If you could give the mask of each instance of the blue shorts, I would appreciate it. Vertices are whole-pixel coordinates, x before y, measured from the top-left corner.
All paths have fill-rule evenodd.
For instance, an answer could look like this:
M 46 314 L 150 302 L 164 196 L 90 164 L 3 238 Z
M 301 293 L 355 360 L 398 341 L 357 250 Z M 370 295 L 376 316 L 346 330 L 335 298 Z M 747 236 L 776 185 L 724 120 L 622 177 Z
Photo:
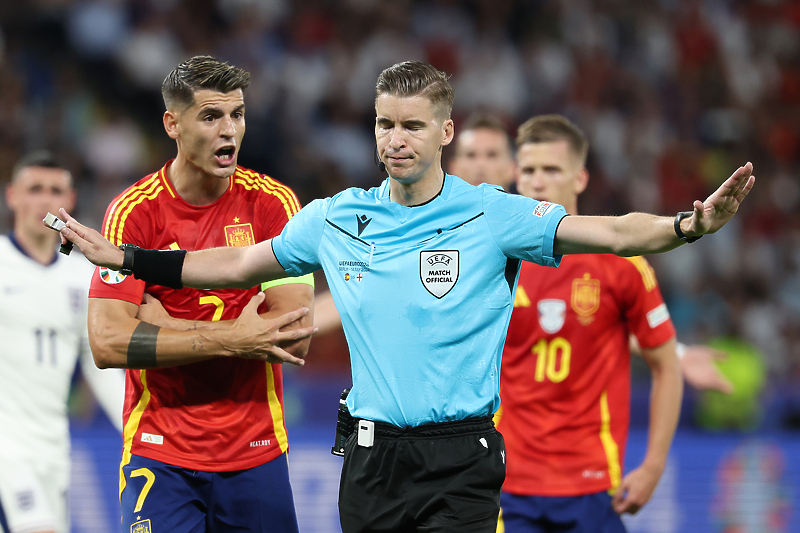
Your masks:
M 522 496 L 501 492 L 501 515 L 498 533 L 503 530 L 507 533 L 547 533 L 551 532 L 566 533 L 625 533 L 625 528 L 620 517 L 612 508 L 610 495 L 606 492 L 573 497 Z
M 205 472 L 186 469 L 139 456 L 132 456 L 130 462 L 122 468 L 126 484 L 121 496 L 122 518 L 122 533 L 153 533 L 157 532 L 184 533 L 212 533 L 243 532 L 298 533 L 298 525 L 289 478 L 287 457 L 285 454 L 265 464 L 246 470 L 230 472 Z

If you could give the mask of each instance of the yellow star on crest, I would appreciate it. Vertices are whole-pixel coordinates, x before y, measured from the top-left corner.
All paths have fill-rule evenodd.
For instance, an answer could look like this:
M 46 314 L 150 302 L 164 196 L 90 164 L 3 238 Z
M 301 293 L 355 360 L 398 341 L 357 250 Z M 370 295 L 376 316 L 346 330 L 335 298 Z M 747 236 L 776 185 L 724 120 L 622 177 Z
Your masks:
M 238 217 L 234 217 L 233 222 L 235 223 L 239 223 L 240 219 Z

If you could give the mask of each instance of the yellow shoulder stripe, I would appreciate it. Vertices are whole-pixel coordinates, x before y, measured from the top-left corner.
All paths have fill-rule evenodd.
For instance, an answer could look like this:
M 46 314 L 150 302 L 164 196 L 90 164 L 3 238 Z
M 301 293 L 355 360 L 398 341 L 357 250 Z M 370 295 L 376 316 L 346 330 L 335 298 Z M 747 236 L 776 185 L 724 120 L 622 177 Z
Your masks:
M 642 277 L 647 292 L 649 292 L 658 286 L 654 270 L 649 264 L 645 258 L 640 256 L 635 256 L 625 258 L 633 264 L 637 269 Z
M 294 212 L 298 211 L 300 209 L 300 205 L 293 190 L 287 186 L 275 180 L 267 175 L 259 174 L 255 172 L 242 169 L 240 170 L 243 174 L 262 181 L 270 190 L 282 191 L 292 203 Z
M 122 236 L 125 222 L 135 206 L 139 204 L 143 201 L 156 198 L 164 189 L 161 181 L 157 179 L 157 174 L 154 177 L 129 191 L 119 198 L 110 211 L 109 216 L 104 229 L 104 236 L 116 245 L 122 244 Z
M 152 187 L 154 183 L 158 183 L 157 173 L 152 175 L 149 179 L 131 188 L 122 194 L 109 209 L 108 216 L 103 231 L 104 237 L 108 238 L 113 232 L 116 227 L 116 223 L 118 220 L 119 210 L 124 208 L 127 205 L 131 198 Z
M 300 209 L 299 202 L 291 189 L 279 184 L 272 179 L 253 173 L 246 173 L 240 169 L 235 174 L 235 182 L 243 186 L 248 190 L 257 189 L 277 197 L 282 203 L 287 214 L 287 218 L 290 218 Z

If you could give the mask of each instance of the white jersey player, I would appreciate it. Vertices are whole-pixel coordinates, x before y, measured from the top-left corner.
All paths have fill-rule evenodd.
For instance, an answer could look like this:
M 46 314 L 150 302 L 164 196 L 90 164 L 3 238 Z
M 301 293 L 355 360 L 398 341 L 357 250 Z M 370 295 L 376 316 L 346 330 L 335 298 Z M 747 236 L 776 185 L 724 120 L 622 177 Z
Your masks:
M 80 361 L 82 372 L 105 411 L 120 431 L 124 390 L 124 375 L 120 372 L 97 369 L 88 348 L 86 317 L 88 288 L 93 270 L 76 251 L 70 256 L 56 253 L 59 235 L 43 226 L 41 220 L 47 212 L 75 202 L 69 172 L 57 167 L 47 153 L 34 153 L 17 165 L 5 197 L 14 215 L 14 232 L 7 236 L 0 236 L 0 385 L 0 530 L 5 533 L 68 532 L 69 437 L 67 413 L 67 399 L 76 362 Z

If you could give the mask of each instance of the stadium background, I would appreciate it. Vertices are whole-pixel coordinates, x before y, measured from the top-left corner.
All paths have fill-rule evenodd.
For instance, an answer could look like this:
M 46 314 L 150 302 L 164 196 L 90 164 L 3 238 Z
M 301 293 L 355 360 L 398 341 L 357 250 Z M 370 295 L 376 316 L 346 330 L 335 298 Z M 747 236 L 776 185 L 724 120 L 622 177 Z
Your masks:
M 423 59 L 453 75 L 456 128 L 474 110 L 498 113 L 512 131 L 533 113 L 565 113 L 586 131 L 591 141 L 589 190 L 580 198 L 582 214 L 619 214 L 633 210 L 672 214 L 709 193 L 739 165 L 752 160 L 759 183 L 733 222 L 716 235 L 652 260 L 683 343 L 712 342 L 730 352 L 723 369 L 739 387 L 731 398 L 687 390 L 679 429 L 666 474 L 652 503 L 630 523 L 631 531 L 686 532 L 771 532 L 800 530 L 800 148 L 800 2 L 785 0 L 529 0 L 416 1 L 400 0 L 23 0 L 0 2 L 0 180 L 7 181 L 13 164 L 26 150 L 53 149 L 71 168 L 79 191 L 78 218 L 97 227 L 110 197 L 172 157 L 175 144 L 162 132 L 160 82 L 175 65 L 191 55 L 211 54 L 252 71 L 253 82 L 247 93 L 247 130 L 239 163 L 288 183 L 305 203 L 351 186 L 370 187 L 382 179 L 373 163 L 373 87 L 379 70 L 404 59 Z M 287 369 L 286 404 L 292 447 L 292 474 L 303 533 L 337 531 L 335 503 L 340 460 L 329 455 L 338 396 L 349 383 L 347 352 L 341 333 L 315 339 L 305 368 Z M 115 531 L 119 441 L 77 375 L 72 396 L 74 532 Z M 643 454 L 647 421 L 648 376 L 642 364 L 634 366 L 633 426 L 627 463 L 635 463 Z M 3 204 L 0 229 L 8 232 L 10 220 Z

